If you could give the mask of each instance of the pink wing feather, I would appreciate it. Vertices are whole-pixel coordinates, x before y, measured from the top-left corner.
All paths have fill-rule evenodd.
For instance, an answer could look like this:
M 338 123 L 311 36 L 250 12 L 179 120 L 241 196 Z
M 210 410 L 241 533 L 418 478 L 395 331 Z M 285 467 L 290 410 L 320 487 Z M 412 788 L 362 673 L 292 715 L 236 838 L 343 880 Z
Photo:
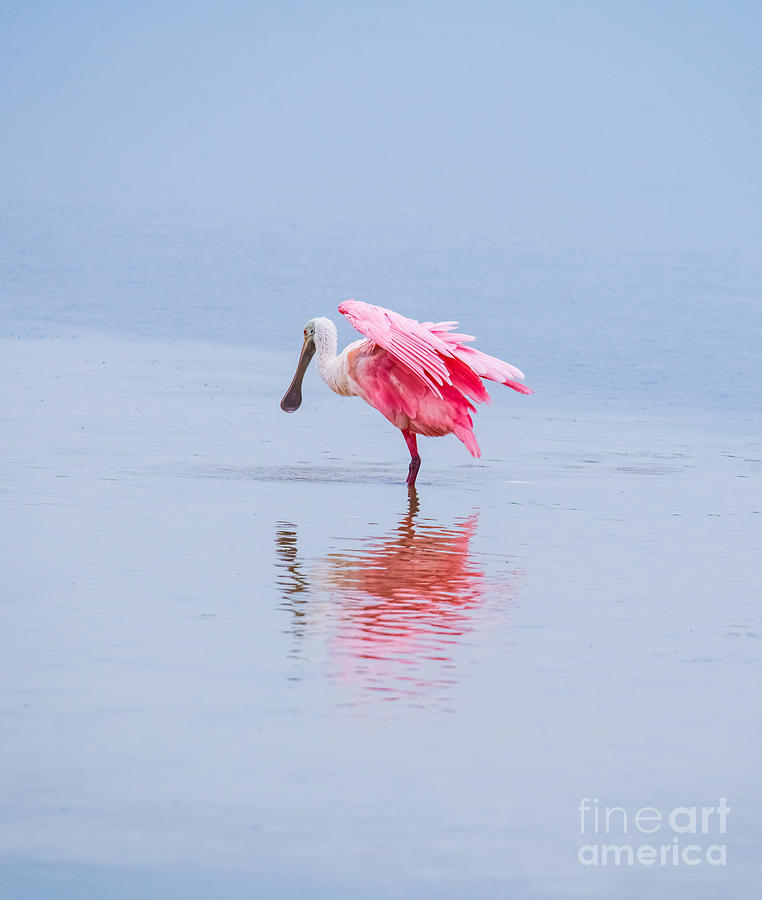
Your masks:
M 533 393 L 530 389 L 517 382 L 525 378 L 520 370 L 506 362 L 465 345 L 474 340 L 474 336 L 452 333 L 458 322 L 421 323 L 384 308 L 355 300 L 348 300 L 341 303 L 338 308 L 357 330 L 379 345 L 404 365 L 440 399 L 443 385 L 453 386 L 477 402 L 489 402 L 489 397 L 478 379 L 483 378 L 501 383 L 523 394 Z
M 405 365 L 440 398 L 440 386 L 451 383 L 447 367 L 442 357 L 449 357 L 453 355 L 445 341 L 420 323 L 385 308 L 354 300 L 349 300 L 340 304 L 338 309 L 353 325 L 357 330 L 376 343 Z

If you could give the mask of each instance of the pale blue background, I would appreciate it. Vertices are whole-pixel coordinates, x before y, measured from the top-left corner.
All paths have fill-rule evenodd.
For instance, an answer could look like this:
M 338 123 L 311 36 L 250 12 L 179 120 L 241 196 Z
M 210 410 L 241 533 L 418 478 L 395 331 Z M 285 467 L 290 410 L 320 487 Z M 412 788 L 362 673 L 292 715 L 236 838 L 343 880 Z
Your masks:
M 494 3 L 0 2 L 0 327 L 3 410 L 2 624 L 0 871 L 2 900 L 176 897 L 603 897 L 756 898 L 759 836 L 759 510 L 762 310 L 762 5 L 750 2 Z M 476 468 L 453 439 L 424 442 L 421 519 L 445 530 L 478 510 L 472 557 L 492 585 L 451 652 L 455 669 L 445 711 L 431 698 L 391 711 L 340 678 L 331 636 L 347 623 L 319 579 L 327 561 L 396 532 L 406 514 L 404 445 L 373 411 L 329 394 L 310 371 L 300 414 L 285 418 L 276 405 L 292 374 L 304 322 L 352 295 L 424 319 L 460 319 L 482 348 L 524 368 L 535 397 L 497 396 L 476 427 L 486 455 Z M 730 800 L 730 863 L 726 870 L 588 872 L 576 863 L 578 799 L 599 794 L 614 805 L 670 807 Z M 284 521 L 296 532 L 309 624 L 299 645 L 274 547 Z

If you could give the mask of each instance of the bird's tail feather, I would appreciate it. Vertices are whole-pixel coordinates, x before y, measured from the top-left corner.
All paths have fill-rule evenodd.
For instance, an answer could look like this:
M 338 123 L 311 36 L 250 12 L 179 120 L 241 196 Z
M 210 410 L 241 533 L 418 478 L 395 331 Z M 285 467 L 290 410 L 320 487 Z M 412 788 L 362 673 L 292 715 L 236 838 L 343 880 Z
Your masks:
M 534 391 L 524 385 L 512 380 L 506 380 L 501 383 L 524 395 L 530 395 L 534 393 Z
M 472 456 L 476 458 L 481 457 L 481 451 L 471 428 L 466 426 L 456 426 L 453 431 L 456 437 L 462 441 Z

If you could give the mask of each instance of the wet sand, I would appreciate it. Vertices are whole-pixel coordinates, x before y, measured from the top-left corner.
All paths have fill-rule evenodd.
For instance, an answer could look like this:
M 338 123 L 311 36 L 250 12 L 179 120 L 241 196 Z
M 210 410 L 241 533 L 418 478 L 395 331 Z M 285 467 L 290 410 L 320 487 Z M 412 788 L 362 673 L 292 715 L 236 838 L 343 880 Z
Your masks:
M 417 492 L 406 490 L 407 453 L 400 435 L 362 402 L 335 397 L 309 372 L 302 410 L 288 417 L 277 408 L 296 358 L 280 351 L 63 333 L 59 337 L 1 339 L 4 402 L 1 650 L 4 662 L 0 886 L 7 897 L 454 897 L 753 897 L 762 795 L 758 778 L 760 645 L 761 441 L 743 423 L 589 404 L 572 416 L 540 393 L 529 399 L 494 390 L 495 405 L 480 412 L 476 433 L 485 455 L 473 461 L 455 438 L 424 440 Z M 578 805 L 584 796 L 628 809 L 730 803 L 727 867 L 587 868 L 578 863 Z

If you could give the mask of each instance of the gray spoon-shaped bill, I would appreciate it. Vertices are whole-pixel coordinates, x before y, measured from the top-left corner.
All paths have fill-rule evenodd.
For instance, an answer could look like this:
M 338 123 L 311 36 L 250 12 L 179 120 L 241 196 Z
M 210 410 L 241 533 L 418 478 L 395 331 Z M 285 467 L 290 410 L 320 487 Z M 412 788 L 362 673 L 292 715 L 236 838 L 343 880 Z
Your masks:
M 284 411 L 290 413 L 296 411 L 300 406 L 302 402 L 302 383 L 305 373 L 314 354 L 316 349 L 314 340 L 311 336 L 307 336 L 304 341 L 294 377 L 286 393 L 282 399 L 280 405 Z

